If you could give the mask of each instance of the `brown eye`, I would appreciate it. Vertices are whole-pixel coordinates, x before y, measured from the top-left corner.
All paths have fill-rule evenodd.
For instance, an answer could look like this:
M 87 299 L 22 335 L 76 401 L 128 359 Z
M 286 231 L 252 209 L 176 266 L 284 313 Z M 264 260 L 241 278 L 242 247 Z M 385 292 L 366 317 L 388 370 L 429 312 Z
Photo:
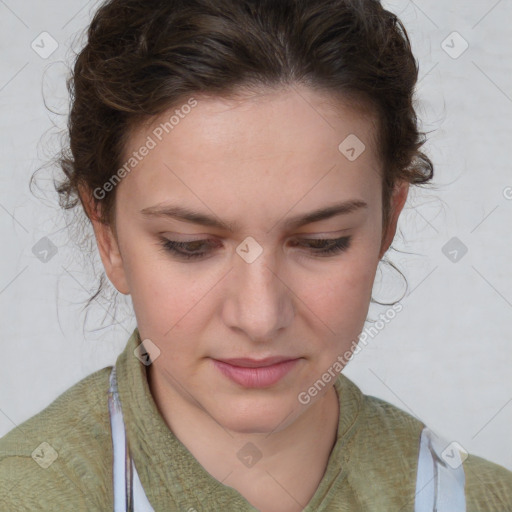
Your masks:
M 208 248 L 215 245 L 208 240 L 196 240 L 187 242 L 168 240 L 170 239 L 162 239 L 162 245 L 166 251 L 170 252 L 178 257 L 186 259 L 197 259 L 205 257 L 208 253 L 212 252 Z M 206 246 L 206 250 L 202 250 L 200 249 Z
M 309 250 L 315 254 L 320 255 L 331 255 L 340 253 L 348 249 L 350 245 L 351 237 L 349 236 L 333 239 L 303 239 L 299 240 L 300 244 L 297 245 L 306 245 Z

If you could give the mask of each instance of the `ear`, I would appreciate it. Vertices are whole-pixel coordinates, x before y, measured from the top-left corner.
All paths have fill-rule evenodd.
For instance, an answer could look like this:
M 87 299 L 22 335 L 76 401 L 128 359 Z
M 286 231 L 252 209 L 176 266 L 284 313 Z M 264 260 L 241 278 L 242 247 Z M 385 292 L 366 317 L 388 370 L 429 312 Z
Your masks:
M 408 195 L 409 187 L 409 182 L 405 181 L 399 181 L 394 188 L 390 200 L 390 214 L 387 226 L 383 226 L 383 231 L 385 230 L 379 254 L 379 260 L 381 259 L 390 246 L 394 238 L 399 217 L 400 214 L 405 204 Z
M 82 204 L 93 226 L 96 241 L 102 262 L 108 277 L 111 282 L 119 292 L 125 295 L 130 294 L 122 257 L 120 252 L 117 238 L 110 225 L 100 221 L 100 214 L 101 204 L 94 200 L 91 196 L 90 192 L 86 191 L 83 187 L 79 187 Z

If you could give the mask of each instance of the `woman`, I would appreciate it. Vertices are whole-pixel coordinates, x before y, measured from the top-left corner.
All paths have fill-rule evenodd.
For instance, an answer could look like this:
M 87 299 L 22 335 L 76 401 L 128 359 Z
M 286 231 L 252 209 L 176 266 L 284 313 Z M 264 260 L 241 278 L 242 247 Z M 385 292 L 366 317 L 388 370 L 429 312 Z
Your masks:
M 99 9 L 90 26 L 87 44 L 78 56 L 70 84 L 73 101 L 69 125 L 71 154 L 61 158 L 65 178 L 58 188 L 65 206 L 81 205 L 92 224 L 106 275 L 121 294 L 131 295 L 137 326 L 114 367 L 104 368 L 74 385 L 46 409 L 6 435 L 0 443 L 2 494 L 5 510 L 218 510 L 279 512 L 298 511 L 440 511 L 512 510 L 512 473 L 501 466 L 463 452 L 403 411 L 375 397 L 365 396 L 341 371 L 354 352 L 368 312 L 377 265 L 391 244 L 411 184 L 426 184 L 433 176 L 432 162 L 423 154 L 412 99 L 418 70 L 401 22 L 376 1 L 320 0 L 208 0 L 110 0 Z

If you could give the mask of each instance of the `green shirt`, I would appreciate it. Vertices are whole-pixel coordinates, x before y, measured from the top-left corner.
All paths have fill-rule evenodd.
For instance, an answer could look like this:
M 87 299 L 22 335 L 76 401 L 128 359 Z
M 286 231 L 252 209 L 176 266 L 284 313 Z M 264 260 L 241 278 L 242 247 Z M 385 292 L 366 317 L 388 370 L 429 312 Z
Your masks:
M 88 376 L 67 390 L 43 410 L 6 434 L 0 441 L 0 511 L 107 511 L 113 509 L 112 462 L 112 442 L 107 397 L 111 367 L 107 367 Z M 305 512 L 351 511 L 398 512 L 413 512 L 420 433 L 425 425 L 407 413 L 378 398 L 365 395 L 342 373 L 335 382 L 340 408 L 337 436 L 325 473 Z M 116 362 L 119 392 L 131 453 L 144 490 L 155 512 L 166 511 L 256 511 L 239 492 L 212 477 L 168 428 L 154 402 L 146 379 L 146 367 L 134 356 L 134 350 L 141 342 L 137 327 Z M 470 454 L 464 462 L 467 512 L 485 511 L 512 512 L 512 471 Z

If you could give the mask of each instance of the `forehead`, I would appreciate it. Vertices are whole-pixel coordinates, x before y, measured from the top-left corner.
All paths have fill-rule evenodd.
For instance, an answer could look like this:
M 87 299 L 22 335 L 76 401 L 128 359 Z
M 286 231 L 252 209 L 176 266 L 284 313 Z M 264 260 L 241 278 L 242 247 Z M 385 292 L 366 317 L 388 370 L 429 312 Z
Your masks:
M 364 192 L 380 183 L 380 164 L 376 149 L 376 122 L 371 113 L 362 111 L 348 101 L 343 102 L 331 95 L 304 87 L 294 86 L 275 90 L 264 90 L 227 97 L 193 95 L 177 103 L 163 114 L 134 128 L 131 133 L 125 152 L 125 159 L 151 141 L 152 149 L 141 159 L 122 185 L 126 188 L 131 200 L 141 203 L 142 191 L 150 193 L 153 202 L 165 201 L 168 195 L 190 196 L 196 203 L 201 197 L 216 199 L 227 208 L 226 201 L 243 200 L 257 201 L 264 208 L 266 199 L 288 204 L 307 194 L 307 198 L 314 201 L 315 192 L 323 194 L 332 188 L 339 190 L 338 197 L 343 190 Z
M 218 148 L 219 142 L 228 146 L 230 141 L 235 140 L 238 144 L 248 142 L 243 149 L 256 148 L 258 142 L 263 140 L 266 144 L 262 151 L 270 151 L 276 146 L 281 152 L 286 144 L 296 150 L 305 137 L 311 142 L 311 147 L 323 142 L 326 146 L 351 133 L 357 133 L 366 145 L 376 149 L 377 119 L 371 107 L 360 99 L 350 98 L 342 98 L 324 91 L 315 90 L 303 85 L 291 85 L 284 87 L 249 90 L 240 90 L 227 96 L 193 94 L 182 98 L 161 115 L 149 119 L 132 129 L 130 139 L 131 145 L 150 133 L 171 143 L 171 132 L 175 135 L 185 131 L 184 138 L 194 132 L 194 138 L 202 138 L 203 144 L 211 141 L 214 148 Z M 278 131 L 281 136 L 277 139 L 268 139 Z M 190 109 L 191 100 L 196 104 Z M 231 145 L 233 152 L 238 148 Z M 326 137 L 329 131 L 332 137 Z

